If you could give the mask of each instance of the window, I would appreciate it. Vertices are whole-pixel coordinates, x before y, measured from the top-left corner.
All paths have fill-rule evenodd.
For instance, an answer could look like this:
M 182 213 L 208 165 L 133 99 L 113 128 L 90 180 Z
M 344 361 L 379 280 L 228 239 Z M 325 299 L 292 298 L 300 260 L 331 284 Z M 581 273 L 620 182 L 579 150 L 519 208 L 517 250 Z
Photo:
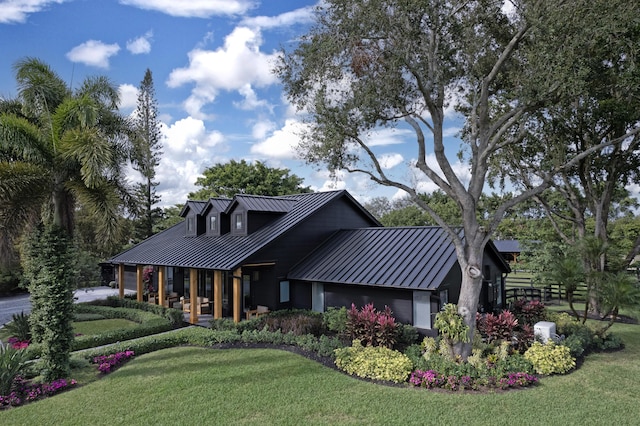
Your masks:
M 289 281 L 281 281 L 280 284 L 280 303 L 285 303 L 290 301 L 290 290 Z
M 439 292 L 440 302 L 440 306 L 441 310 L 448 302 L 449 304 L 448 297 L 448 289 L 444 289 Z
M 209 227 L 210 231 L 216 231 L 217 229 L 217 216 L 215 215 L 211 215 L 209 221 L 210 226 Z
M 194 217 L 192 216 L 187 218 L 187 231 L 191 233 L 192 232 L 194 231 Z
M 235 229 L 238 230 L 242 230 L 243 228 L 243 217 L 242 213 L 239 213 L 235 214 Z

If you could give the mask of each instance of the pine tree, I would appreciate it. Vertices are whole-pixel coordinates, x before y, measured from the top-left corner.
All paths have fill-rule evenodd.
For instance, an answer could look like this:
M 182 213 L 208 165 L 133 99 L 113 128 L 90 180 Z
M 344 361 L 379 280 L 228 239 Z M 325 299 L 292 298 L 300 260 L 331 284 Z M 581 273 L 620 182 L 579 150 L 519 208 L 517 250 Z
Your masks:
M 160 124 L 157 117 L 158 112 L 151 70 L 147 69 L 139 87 L 137 107 L 134 117 L 136 133 L 132 162 L 135 170 L 139 171 L 144 181 L 137 184 L 134 193 L 134 205 L 132 209 L 135 224 L 134 239 L 140 241 L 152 235 L 154 226 L 162 217 L 162 209 L 153 207 L 162 199 L 155 193 L 159 182 L 155 181 L 156 169 L 159 163 L 162 150 Z

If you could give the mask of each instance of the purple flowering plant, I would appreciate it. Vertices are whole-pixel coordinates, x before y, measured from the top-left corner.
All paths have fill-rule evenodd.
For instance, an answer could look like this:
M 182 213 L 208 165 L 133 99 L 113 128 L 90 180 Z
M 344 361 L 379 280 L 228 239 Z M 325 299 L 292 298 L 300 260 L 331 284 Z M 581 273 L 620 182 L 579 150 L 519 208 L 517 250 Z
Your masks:
M 99 356 L 93 358 L 93 363 L 98 365 L 98 369 L 101 373 L 106 374 L 112 371 L 116 368 L 121 365 L 126 361 L 134 356 L 134 351 L 126 350 L 126 351 L 114 353 L 114 354 Z
M 48 383 L 32 383 L 20 376 L 16 376 L 12 388 L 14 389 L 7 395 L 0 395 L 0 409 L 5 408 L 18 406 L 50 396 L 54 395 L 67 389 L 73 387 L 77 384 L 76 380 L 59 379 Z
M 453 391 L 462 390 L 477 390 L 483 387 L 491 388 L 496 387 L 501 389 L 518 388 L 526 387 L 534 385 L 538 383 L 538 377 L 524 372 L 509 373 L 504 377 L 497 379 L 493 377 L 482 379 L 476 379 L 470 376 L 466 375 L 458 377 L 454 375 L 446 376 L 433 370 L 416 370 L 410 376 L 409 383 L 414 386 L 430 389 L 441 388 Z

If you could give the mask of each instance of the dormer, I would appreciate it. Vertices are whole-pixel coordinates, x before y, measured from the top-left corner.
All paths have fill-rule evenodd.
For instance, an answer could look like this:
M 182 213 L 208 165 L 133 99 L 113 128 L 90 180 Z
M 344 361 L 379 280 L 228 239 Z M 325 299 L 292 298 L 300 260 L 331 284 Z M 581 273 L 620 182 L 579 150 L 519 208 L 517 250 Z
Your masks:
M 205 219 L 206 229 L 206 236 L 219 236 L 228 233 L 230 229 L 230 225 L 226 209 L 232 201 L 231 199 L 221 198 L 211 198 L 204 209 L 202 213 Z
M 245 236 L 254 232 L 266 225 L 274 221 L 288 212 L 295 205 L 295 200 L 284 198 L 259 196 L 243 195 L 235 195 L 233 200 L 226 209 L 230 222 L 230 232 L 232 235 Z
M 203 234 L 205 231 L 205 220 L 201 213 L 207 204 L 207 202 L 201 201 L 196 201 L 188 200 L 179 215 L 185 218 L 185 236 L 197 236 Z

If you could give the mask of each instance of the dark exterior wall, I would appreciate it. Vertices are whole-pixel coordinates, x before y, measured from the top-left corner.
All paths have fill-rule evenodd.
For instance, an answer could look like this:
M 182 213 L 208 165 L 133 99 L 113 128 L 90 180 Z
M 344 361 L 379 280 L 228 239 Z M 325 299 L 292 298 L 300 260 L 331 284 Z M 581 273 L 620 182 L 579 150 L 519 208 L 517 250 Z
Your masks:
M 298 281 L 290 281 L 290 287 L 291 307 L 301 309 L 305 309 L 312 310 L 312 300 L 311 283 Z
M 273 280 L 269 282 L 261 282 L 260 286 L 266 286 L 265 292 L 270 292 L 277 298 L 279 294 L 279 281 L 285 280 L 290 268 L 316 248 L 336 231 L 342 229 L 376 226 L 373 222 L 349 201 L 341 197 L 333 201 L 315 214 L 305 220 L 247 260 L 247 264 L 274 262 L 273 271 Z M 292 302 L 296 290 L 291 292 Z
M 251 211 L 247 213 L 247 225 L 248 233 L 250 234 L 258 230 L 264 226 L 272 222 L 282 215 L 282 213 L 258 212 Z
M 325 309 L 329 307 L 340 307 L 345 306 L 348 310 L 353 302 L 359 309 L 369 303 L 373 303 L 375 308 L 381 312 L 388 305 L 397 321 L 407 324 L 413 324 L 413 291 L 405 290 L 356 285 L 346 285 L 328 284 L 324 283 Z M 311 282 L 307 284 L 311 287 Z

